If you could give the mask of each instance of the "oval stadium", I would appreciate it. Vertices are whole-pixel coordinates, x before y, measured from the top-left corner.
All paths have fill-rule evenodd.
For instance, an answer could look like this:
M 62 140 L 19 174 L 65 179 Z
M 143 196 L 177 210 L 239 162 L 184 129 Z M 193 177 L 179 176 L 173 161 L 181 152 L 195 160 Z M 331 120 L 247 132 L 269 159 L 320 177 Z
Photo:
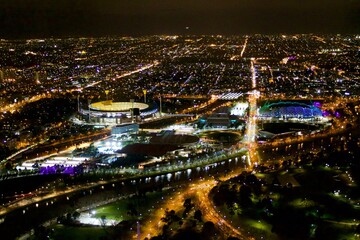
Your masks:
M 98 102 L 90 104 L 89 108 L 93 111 L 108 112 L 128 113 L 130 112 L 132 108 L 137 109 L 141 110 L 139 111 L 143 111 L 149 108 L 149 105 L 144 103 L 136 102 L 122 102 L 104 101 L 100 101 L 102 102 Z
M 149 104 L 138 102 L 113 102 L 111 99 L 106 101 L 102 101 L 89 104 L 87 110 L 81 108 L 80 112 L 83 116 L 83 119 L 93 124 L 114 125 L 130 122 L 139 118 L 145 118 L 154 116 L 158 110 L 158 107 L 156 103 L 149 103 Z M 134 119 L 130 119 L 132 116 Z

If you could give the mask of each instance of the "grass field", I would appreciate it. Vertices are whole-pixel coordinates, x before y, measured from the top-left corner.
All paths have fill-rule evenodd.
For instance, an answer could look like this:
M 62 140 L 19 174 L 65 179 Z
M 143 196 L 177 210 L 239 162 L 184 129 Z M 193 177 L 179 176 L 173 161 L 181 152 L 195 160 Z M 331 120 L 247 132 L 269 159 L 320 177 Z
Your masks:
M 133 204 L 136 210 L 141 213 L 140 217 L 144 216 L 152 211 L 152 206 L 158 201 L 166 194 L 166 191 L 161 192 L 146 193 L 146 198 L 138 198 L 134 197 L 117 201 L 106 205 L 101 206 L 95 209 L 96 213 L 94 217 L 99 218 L 104 215 L 107 219 L 119 221 L 132 219 L 133 217 L 128 214 L 129 209 L 128 206 L 129 204 Z

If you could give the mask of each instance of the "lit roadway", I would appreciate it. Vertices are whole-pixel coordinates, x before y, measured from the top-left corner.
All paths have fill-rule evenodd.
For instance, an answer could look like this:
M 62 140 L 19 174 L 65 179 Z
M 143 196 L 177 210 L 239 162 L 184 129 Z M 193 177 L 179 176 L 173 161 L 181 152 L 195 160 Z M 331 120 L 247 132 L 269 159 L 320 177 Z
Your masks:
M 58 196 L 75 192 L 92 188 L 92 187 L 108 183 L 107 181 L 97 181 L 99 182 L 88 183 L 71 187 L 68 187 L 64 190 L 54 191 L 45 195 L 42 195 L 36 192 L 34 193 L 32 197 L 25 199 L 27 198 L 22 198 L 15 202 L 13 202 L 5 207 L 4 208 L 0 208 L 0 216 L 4 215 L 16 209 L 46 200 L 50 200 Z
M 195 204 L 195 209 L 200 209 L 203 215 L 203 219 L 206 221 L 210 221 L 216 224 L 221 233 L 227 237 L 234 236 L 240 239 L 249 239 L 240 230 L 232 226 L 231 222 L 228 221 L 217 211 L 209 197 L 210 190 L 217 185 L 217 181 L 211 178 L 209 179 L 203 179 L 197 180 L 188 186 L 181 189 L 176 190 L 176 193 L 174 194 L 157 207 L 154 213 L 152 214 L 151 219 L 141 224 L 141 239 L 146 237 L 150 238 L 161 234 L 162 230 L 164 224 L 161 219 L 164 215 L 166 209 L 173 210 L 178 214 L 184 209 L 183 205 L 185 198 L 191 198 L 193 203 Z M 237 175 L 236 173 L 221 179 L 226 180 Z M 132 239 L 137 239 L 137 234 L 135 234 Z
M 133 74 L 138 73 L 151 68 L 156 66 L 160 64 L 160 62 L 159 61 L 155 61 L 151 64 L 149 64 L 135 70 L 128 72 L 122 74 L 115 77 L 115 80 L 123 78 L 129 76 Z M 105 80 L 102 80 L 89 84 L 82 88 L 76 90 L 83 90 L 84 88 L 88 88 L 99 84 Z
M 251 68 L 250 68 L 252 75 L 252 88 L 253 90 L 249 92 L 249 113 L 247 126 L 246 133 L 244 140 L 248 147 L 248 153 L 249 151 L 248 159 L 248 163 L 250 167 L 253 163 L 258 163 L 256 149 L 257 148 L 255 139 L 256 133 L 256 126 L 257 104 L 257 99 L 259 95 L 259 91 L 255 90 L 257 85 L 256 82 L 256 70 L 254 64 L 255 59 L 251 58 Z
M 16 103 L 10 104 L 5 105 L 0 107 L 0 112 L 6 112 L 8 111 L 12 113 L 18 110 L 26 105 L 26 104 L 38 101 L 44 98 L 48 98 L 52 96 L 51 95 L 50 93 L 44 93 L 32 97 L 27 100 L 23 100 Z M 58 90 L 53 90 L 56 91 Z
M 248 40 L 248 37 L 246 37 L 245 40 L 242 51 L 241 50 L 240 57 L 243 57 L 243 55 L 246 49 Z

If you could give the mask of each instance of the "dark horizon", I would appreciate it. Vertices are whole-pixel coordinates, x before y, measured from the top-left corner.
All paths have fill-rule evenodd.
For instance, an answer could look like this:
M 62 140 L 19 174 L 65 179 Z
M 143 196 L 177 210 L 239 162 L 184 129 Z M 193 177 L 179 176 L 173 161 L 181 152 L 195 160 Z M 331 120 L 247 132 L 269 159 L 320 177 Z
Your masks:
M 358 21 L 360 17 L 360 1 L 354 0 L 304 0 L 300 2 L 286 0 L 270 0 L 265 2 L 261 0 L 230 0 L 226 1 L 214 0 L 199 0 L 195 1 L 185 0 L 175 0 L 171 1 L 161 0 L 124 0 L 120 1 L 110 0 L 104 2 L 97 0 L 81 0 L 73 1 L 67 0 L 51 2 L 44 0 L 33 0 L 28 2 L 24 0 L 4 0 L 0 7 L 0 38 L 13 39 L 61 37 L 139 36 L 156 35 L 204 35 L 217 34 L 224 35 L 261 34 L 304 34 L 309 33 L 332 34 L 355 34 L 360 33 L 360 25 Z

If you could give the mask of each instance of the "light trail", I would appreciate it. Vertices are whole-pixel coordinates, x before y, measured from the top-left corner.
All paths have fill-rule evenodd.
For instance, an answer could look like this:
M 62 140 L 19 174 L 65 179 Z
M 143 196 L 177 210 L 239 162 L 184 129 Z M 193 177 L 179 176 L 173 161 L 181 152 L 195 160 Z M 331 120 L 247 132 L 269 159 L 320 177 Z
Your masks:
M 243 57 L 243 55 L 247 46 L 248 37 L 246 37 L 245 40 L 242 51 L 241 50 L 240 57 Z
M 151 64 L 149 64 L 135 70 L 128 72 L 125 73 L 121 75 L 115 77 L 115 80 L 117 80 L 131 75 L 134 74 L 138 73 L 151 68 L 156 66 L 160 64 L 160 62 L 159 61 L 155 61 Z M 99 81 L 86 85 L 86 86 L 79 89 L 76 90 L 82 90 L 86 88 L 92 87 L 99 84 L 105 80 L 99 80 Z
M 25 106 L 27 104 L 38 101 L 44 98 L 48 98 L 52 96 L 51 95 L 50 93 L 45 93 L 37 95 L 36 95 L 32 97 L 27 100 L 23 100 L 16 103 L 5 105 L 0 108 L 0 112 L 9 112 L 13 113 L 18 110 Z
M 240 239 L 247 239 L 247 237 L 230 223 L 221 216 L 219 212 L 214 207 L 212 202 L 209 198 L 209 194 L 212 188 L 216 186 L 218 182 L 214 181 L 207 180 L 206 182 L 199 184 L 195 187 L 191 188 L 196 194 L 197 199 L 196 200 L 197 206 L 201 211 L 203 213 L 203 217 L 208 220 L 214 222 L 212 223 L 217 223 L 218 227 L 224 234 L 228 235 L 227 237 L 231 236 L 236 237 Z M 229 179 L 229 177 L 226 178 Z
M 53 192 L 47 194 L 41 195 L 41 192 L 37 191 L 35 191 L 32 193 L 34 196 L 30 198 L 21 199 L 21 200 L 14 202 L 10 202 L 12 203 L 0 207 L 0 215 L 1 217 L 6 214 L 16 209 L 27 206 L 37 203 L 39 207 L 39 203 L 43 201 L 48 200 L 52 202 L 55 200 L 52 200 L 56 197 L 76 192 L 78 191 L 90 189 L 94 187 L 99 185 L 103 185 L 109 183 L 109 181 L 107 181 L 101 180 L 101 181 L 90 183 L 82 184 L 81 186 L 77 185 L 72 187 L 67 187 L 66 189 Z

